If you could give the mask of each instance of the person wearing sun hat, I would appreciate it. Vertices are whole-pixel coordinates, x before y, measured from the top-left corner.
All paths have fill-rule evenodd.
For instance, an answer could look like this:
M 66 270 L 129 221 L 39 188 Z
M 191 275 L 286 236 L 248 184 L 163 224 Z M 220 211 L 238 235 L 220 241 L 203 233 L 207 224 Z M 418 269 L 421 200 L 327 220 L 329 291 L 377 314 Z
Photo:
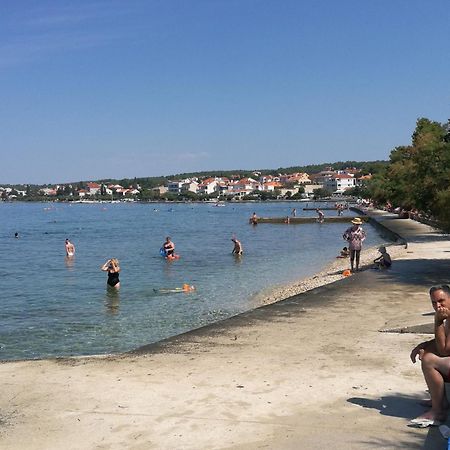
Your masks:
M 356 264 L 356 271 L 359 271 L 360 254 L 362 247 L 362 243 L 365 239 L 366 235 L 365 231 L 361 228 L 362 221 L 358 216 L 351 221 L 353 225 L 346 230 L 343 236 L 344 240 L 348 241 L 349 245 L 350 255 L 351 270 L 353 273 L 355 262 Z

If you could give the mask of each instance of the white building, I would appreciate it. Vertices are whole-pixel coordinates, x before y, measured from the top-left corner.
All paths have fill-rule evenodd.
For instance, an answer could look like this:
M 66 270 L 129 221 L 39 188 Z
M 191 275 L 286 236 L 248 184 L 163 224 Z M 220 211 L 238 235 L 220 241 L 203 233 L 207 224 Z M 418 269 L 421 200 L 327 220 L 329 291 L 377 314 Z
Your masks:
M 352 175 L 336 174 L 331 177 L 326 179 L 324 183 L 324 188 L 334 193 L 342 193 L 349 189 L 350 189 L 356 186 L 356 179 Z
M 167 187 L 169 192 L 179 194 L 177 193 L 181 193 L 181 191 L 182 187 L 185 182 L 186 181 L 170 181 Z
M 197 181 L 191 180 L 190 181 L 183 183 L 181 187 L 181 192 L 190 192 L 197 193 L 199 188 L 199 184 Z

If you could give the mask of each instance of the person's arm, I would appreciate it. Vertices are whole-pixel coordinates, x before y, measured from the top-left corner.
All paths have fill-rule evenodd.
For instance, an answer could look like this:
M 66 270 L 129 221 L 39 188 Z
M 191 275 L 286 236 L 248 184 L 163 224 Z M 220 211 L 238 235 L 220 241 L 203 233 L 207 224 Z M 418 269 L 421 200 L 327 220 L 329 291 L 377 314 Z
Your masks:
M 435 316 L 435 321 L 434 325 L 435 333 L 435 338 L 437 351 L 439 355 L 444 357 L 450 355 L 450 337 L 448 331 L 448 327 L 444 321 L 450 317 L 450 311 L 447 309 L 436 311 Z
M 378 257 L 375 259 L 374 258 L 374 263 L 379 262 L 383 257 L 383 255 L 382 255 Z
M 102 267 L 101 265 L 101 270 L 104 271 L 108 271 L 109 264 L 111 263 L 111 260 L 107 260 L 103 265 Z
M 113 273 L 117 273 L 120 272 L 120 267 L 117 265 L 112 261 L 111 262 L 111 268 Z
M 426 341 L 421 343 L 414 348 L 411 352 L 410 357 L 412 362 L 415 363 L 416 361 L 417 356 L 418 356 L 420 361 L 422 359 L 422 355 L 426 352 L 432 351 L 434 350 L 436 346 L 435 339 L 431 339 L 433 340 Z

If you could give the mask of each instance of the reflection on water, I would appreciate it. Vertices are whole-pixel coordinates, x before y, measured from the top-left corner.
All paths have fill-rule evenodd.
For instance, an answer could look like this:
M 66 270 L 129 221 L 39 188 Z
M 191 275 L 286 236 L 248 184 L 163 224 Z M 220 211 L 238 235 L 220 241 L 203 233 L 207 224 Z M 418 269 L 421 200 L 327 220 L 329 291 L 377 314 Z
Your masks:
M 117 289 L 113 287 L 107 285 L 105 299 L 105 304 L 107 312 L 114 315 L 118 314 L 119 310 L 120 302 L 120 296 L 119 289 Z
M 239 265 L 243 262 L 242 261 L 243 256 L 239 254 L 233 254 L 233 258 L 235 265 Z
M 65 264 L 68 270 L 73 270 L 74 264 L 75 259 L 74 256 L 66 256 L 65 259 Z

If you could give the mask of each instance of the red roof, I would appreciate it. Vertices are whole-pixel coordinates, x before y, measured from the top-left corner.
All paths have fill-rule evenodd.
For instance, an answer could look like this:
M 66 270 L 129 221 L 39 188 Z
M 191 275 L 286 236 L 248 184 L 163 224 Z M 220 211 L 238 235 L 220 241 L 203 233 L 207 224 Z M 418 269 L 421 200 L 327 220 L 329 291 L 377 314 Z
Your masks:
M 332 178 L 339 179 L 354 179 L 354 177 L 350 175 L 338 174 L 337 174 L 332 177 Z

